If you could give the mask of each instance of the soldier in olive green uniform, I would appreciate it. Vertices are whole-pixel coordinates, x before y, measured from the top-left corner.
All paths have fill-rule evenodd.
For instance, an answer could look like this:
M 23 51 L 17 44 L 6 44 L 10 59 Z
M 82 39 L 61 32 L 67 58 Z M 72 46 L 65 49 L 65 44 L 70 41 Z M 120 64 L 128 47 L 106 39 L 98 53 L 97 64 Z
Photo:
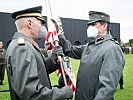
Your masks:
M 7 49 L 6 55 L 7 73 L 8 71 L 9 84 L 11 91 L 11 99 L 14 100 L 65 100 L 68 98 L 72 98 L 73 95 L 72 90 L 70 86 L 65 86 L 61 89 L 55 88 L 52 89 L 49 77 L 49 74 L 56 70 L 57 70 L 58 62 L 52 58 L 57 58 L 55 54 L 58 54 L 58 49 L 57 52 L 53 53 L 53 57 L 48 58 L 46 59 L 44 55 L 41 52 L 37 43 L 36 42 L 37 39 L 41 39 L 42 37 L 44 40 L 47 34 L 47 31 L 44 25 L 45 21 L 41 15 L 42 7 L 40 6 L 32 8 L 31 8 L 16 12 L 13 13 L 12 16 L 16 21 L 15 22 L 17 29 L 18 32 L 15 33 Z
M 131 46 L 131 54 L 133 54 L 133 46 Z
M 4 76 L 5 72 L 5 57 L 6 51 L 3 47 L 3 43 L 1 41 L 0 43 L 0 85 L 3 85 Z
M 124 58 L 123 53 L 118 43 L 114 41 L 113 37 L 110 35 L 109 30 L 110 16 L 107 14 L 102 12 L 90 11 L 89 13 L 89 17 L 90 19 L 88 24 L 87 35 L 89 39 L 88 43 L 86 45 L 74 46 L 67 40 L 66 39 L 63 34 L 59 34 L 59 37 L 60 43 L 63 48 L 64 54 L 75 59 L 80 59 L 80 65 L 77 77 L 77 80 L 75 96 L 75 100 L 113 100 L 113 97 L 118 85 L 121 75 L 125 62 Z

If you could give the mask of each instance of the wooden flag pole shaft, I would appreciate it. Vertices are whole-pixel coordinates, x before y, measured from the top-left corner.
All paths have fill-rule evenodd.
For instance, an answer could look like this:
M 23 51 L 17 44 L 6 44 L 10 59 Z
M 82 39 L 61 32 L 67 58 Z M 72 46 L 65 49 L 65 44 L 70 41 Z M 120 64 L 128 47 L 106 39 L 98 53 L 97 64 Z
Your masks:
M 64 82 L 65 86 L 67 86 L 67 82 L 64 70 L 63 59 L 61 56 L 58 56 L 58 59 L 60 63 L 61 71 Z M 56 40 L 55 39 L 54 44 L 55 46 L 59 46 L 59 42 Z M 71 99 L 67 99 L 65 100 L 69 100 Z
M 60 62 L 61 71 L 64 82 L 65 86 L 67 86 L 67 82 L 64 70 L 64 65 L 63 64 L 62 57 L 60 56 L 58 56 L 59 64 Z M 59 46 L 59 45 L 58 41 L 54 41 L 55 45 L 55 46 Z
M 63 63 L 62 58 L 61 56 L 58 56 L 58 59 L 60 63 L 61 71 L 63 78 L 65 86 L 67 86 L 66 76 L 65 75 Z
M 59 39 L 58 39 L 56 27 L 54 22 L 52 21 L 55 20 L 56 22 L 60 22 L 58 20 L 60 19 L 55 12 L 56 12 L 55 9 L 54 0 L 45 0 L 46 7 L 47 9 L 46 8 L 47 12 L 47 19 L 48 27 L 48 31 L 52 33 L 52 37 L 53 41 L 52 41 L 55 47 L 58 46 L 59 46 Z M 63 57 L 58 55 L 58 59 L 60 66 L 62 77 L 63 77 L 64 85 L 67 86 L 67 82 L 65 73 L 65 69 L 64 66 L 65 68 L 64 61 Z M 69 100 L 71 99 L 67 99 L 65 100 Z M 52 19 L 54 20 L 51 20 Z

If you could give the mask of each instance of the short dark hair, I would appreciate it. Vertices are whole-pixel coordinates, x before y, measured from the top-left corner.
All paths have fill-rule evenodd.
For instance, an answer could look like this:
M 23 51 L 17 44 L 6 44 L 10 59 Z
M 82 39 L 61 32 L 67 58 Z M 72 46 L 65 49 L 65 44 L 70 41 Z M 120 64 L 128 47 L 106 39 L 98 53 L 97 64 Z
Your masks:
M 107 27 L 107 31 L 110 31 L 110 26 L 109 28 L 110 24 L 111 23 L 104 21 L 98 21 L 101 25 L 105 24 L 106 22 L 108 26 Z

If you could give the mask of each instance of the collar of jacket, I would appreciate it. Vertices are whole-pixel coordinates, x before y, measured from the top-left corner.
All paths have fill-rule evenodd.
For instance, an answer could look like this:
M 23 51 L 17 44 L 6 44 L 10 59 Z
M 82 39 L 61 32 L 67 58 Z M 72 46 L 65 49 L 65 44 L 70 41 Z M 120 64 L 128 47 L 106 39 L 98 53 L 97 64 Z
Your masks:
M 100 38 L 96 38 L 95 40 L 95 44 L 99 44 L 112 39 L 114 38 L 109 34 L 107 33 L 106 35 Z
M 30 39 L 30 38 L 23 34 L 19 32 L 15 32 L 14 37 L 13 35 L 13 39 L 19 39 L 20 37 L 29 42 L 35 47 L 38 49 L 39 49 L 39 47 L 37 43 L 33 40 Z
M 0 52 L 3 52 L 5 50 L 2 48 L 0 48 Z

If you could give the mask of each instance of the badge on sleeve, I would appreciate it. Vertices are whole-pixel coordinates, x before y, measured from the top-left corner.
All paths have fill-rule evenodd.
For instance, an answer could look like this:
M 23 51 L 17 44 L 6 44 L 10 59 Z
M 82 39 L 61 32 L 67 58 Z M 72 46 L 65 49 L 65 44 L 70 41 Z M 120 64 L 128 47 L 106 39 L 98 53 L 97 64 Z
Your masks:
M 24 45 L 25 43 L 25 42 L 24 38 L 20 37 L 18 39 L 18 44 L 20 45 Z

